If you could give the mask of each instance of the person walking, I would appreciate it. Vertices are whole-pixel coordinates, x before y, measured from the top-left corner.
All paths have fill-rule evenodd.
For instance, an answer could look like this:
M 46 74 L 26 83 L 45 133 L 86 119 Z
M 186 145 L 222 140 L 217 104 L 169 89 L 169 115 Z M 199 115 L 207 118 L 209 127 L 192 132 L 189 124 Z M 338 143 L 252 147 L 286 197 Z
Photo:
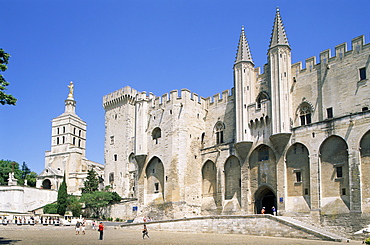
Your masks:
M 76 235 L 79 235 L 81 223 L 78 221 L 77 222 L 75 227 L 76 229 Z
M 99 239 L 99 240 L 103 240 L 103 236 L 104 226 L 103 222 L 100 222 L 99 227 L 98 225 L 98 230 L 100 234 Z
M 144 240 L 145 236 L 147 236 L 149 240 L 150 237 L 149 237 L 147 228 L 145 224 L 144 223 L 144 227 L 142 232 L 143 234 L 143 238 Z
M 86 222 L 84 218 L 81 224 L 81 230 L 83 235 L 85 235 Z
M 276 208 L 273 206 L 271 210 L 272 210 L 272 213 L 275 217 L 276 215 Z

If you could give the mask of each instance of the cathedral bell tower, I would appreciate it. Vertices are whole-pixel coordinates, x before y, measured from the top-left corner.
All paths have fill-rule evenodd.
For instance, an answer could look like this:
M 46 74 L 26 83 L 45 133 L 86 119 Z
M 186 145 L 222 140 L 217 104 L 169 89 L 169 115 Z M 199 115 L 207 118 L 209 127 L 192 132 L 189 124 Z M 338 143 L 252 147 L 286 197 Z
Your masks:
M 235 100 L 236 126 L 236 142 L 248 141 L 252 140 L 249 129 L 248 124 L 249 120 L 248 115 L 248 105 L 251 104 L 255 97 L 254 93 L 255 79 L 254 65 L 249 47 L 244 30 L 244 25 L 241 31 L 237 53 L 236 58 L 234 65 L 234 78 Z
M 279 9 L 277 8 L 268 52 L 268 68 L 269 68 L 271 101 L 271 109 L 272 135 L 282 133 L 290 133 L 291 100 L 291 96 L 289 90 L 291 78 L 291 51 L 281 17 Z
M 87 125 L 82 119 L 77 116 L 75 112 L 76 102 L 74 99 L 74 85 L 71 81 L 69 85 L 69 93 L 67 98 L 65 101 L 65 112 L 52 120 L 52 133 L 51 150 L 45 152 L 45 168 L 38 178 L 37 185 L 38 188 L 58 190 L 64 176 L 65 174 L 69 194 L 80 194 L 83 186 L 83 182 L 87 169 L 85 154 L 86 148 L 86 131 Z

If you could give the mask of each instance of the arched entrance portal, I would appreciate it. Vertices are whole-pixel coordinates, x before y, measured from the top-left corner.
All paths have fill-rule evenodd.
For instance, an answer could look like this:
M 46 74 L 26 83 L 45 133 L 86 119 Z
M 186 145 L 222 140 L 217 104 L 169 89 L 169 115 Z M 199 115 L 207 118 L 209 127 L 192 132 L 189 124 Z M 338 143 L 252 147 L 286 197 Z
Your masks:
M 51 189 L 51 181 L 49 179 L 45 179 L 42 183 L 43 190 L 44 189 Z
M 271 210 L 273 206 L 277 207 L 277 203 L 276 196 L 270 188 L 266 187 L 261 187 L 260 189 L 256 191 L 255 196 L 255 213 L 260 214 L 261 212 L 262 207 L 266 207 L 265 208 L 267 214 L 272 214 L 272 212 Z

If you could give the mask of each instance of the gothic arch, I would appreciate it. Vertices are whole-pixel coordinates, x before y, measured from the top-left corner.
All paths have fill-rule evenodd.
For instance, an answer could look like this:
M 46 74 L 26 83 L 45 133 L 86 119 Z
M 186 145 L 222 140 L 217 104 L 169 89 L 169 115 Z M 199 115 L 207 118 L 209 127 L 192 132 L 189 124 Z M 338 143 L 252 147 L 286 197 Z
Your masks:
M 131 153 L 129 157 L 128 169 L 127 170 L 129 177 L 129 183 L 128 196 L 132 198 L 137 197 L 138 175 L 139 177 L 138 169 L 138 165 L 136 161 L 134 153 Z
M 314 112 L 314 107 L 312 103 L 306 100 L 303 100 L 299 105 L 296 110 L 296 116 L 299 117 L 300 126 L 306 125 L 312 123 L 312 116 Z
M 258 95 L 256 99 L 257 107 L 259 109 L 261 108 L 261 104 L 266 101 L 270 100 L 270 98 L 267 92 L 265 91 L 261 91 Z
M 202 193 L 203 197 L 213 197 L 215 198 L 217 191 L 216 192 L 217 176 L 217 169 L 214 163 L 210 160 L 209 160 L 203 165 L 202 170 Z
M 360 141 L 360 150 L 361 172 L 363 173 L 361 177 L 362 191 L 363 198 L 362 199 L 364 200 L 363 209 L 364 212 L 370 212 L 370 205 L 368 204 L 368 200 L 370 200 L 370 182 L 366 180 L 367 178 L 366 174 L 370 172 L 370 130 L 363 135 L 363 136 Z
M 214 127 L 214 132 L 216 139 L 216 144 L 220 144 L 224 143 L 224 136 L 225 124 L 221 121 L 217 121 Z
M 163 200 L 164 196 L 164 167 L 162 161 L 157 157 L 153 157 L 148 163 L 145 171 L 146 175 L 147 182 L 146 185 L 146 193 L 150 195 L 151 195 L 153 200 L 159 197 Z
M 241 192 L 241 168 L 240 163 L 237 157 L 233 156 L 230 156 L 226 161 L 224 165 L 225 183 L 225 199 L 227 200 L 236 197 L 240 204 Z
M 296 211 L 309 211 L 310 207 L 310 167 L 309 152 L 306 146 L 300 143 L 294 143 L 288 150 L 286 156 L 286 171 L 287 201 L 291 204 L 287 206 Z
M 276 160 L 275 155 L 272 149 L 268 145 L 262 144 L 253 150 L 249 158 L 250 184 L 251 187 L 250 190 L 253 193 L 257 191 L 261 186 L 269 186 L 271 190 L 275 190 L 277 185 L 276 166 Z
M 255 213 L 260 214 L 262 208 L 265 208 L 267 214 L 272 214 L 272 210 L 271 210 L 273 206 L 277 207 L 277 202 L 276 195 L 272 189 L 268 186 L 267 185 L 263 185 L 256 191 L 254 195 L 255 205 L 254 210 L 255 208 Z
M 324 141 L 320 147 L 321 174 L 322 198 L 323 196 L 322 204 L 323 212 L 332 212 L 332 205 L 336 206 L 337 211 L 341 212 L 348 211 L 350 198 L 349 177 L 350 175 L 348 161 L 348 147 L 346 142 L 340 136 L 330 136 Z M 342 204 L 337 202 L 341 200 Z M 328 208 L 325 208 L 326 204 Z
M 161 138 L 161 129 L 158 127 L 157 127 L 153 129 L 152 134 L 152 139 L 156 142 L 154 143 L 158 144 L 158 139 Z

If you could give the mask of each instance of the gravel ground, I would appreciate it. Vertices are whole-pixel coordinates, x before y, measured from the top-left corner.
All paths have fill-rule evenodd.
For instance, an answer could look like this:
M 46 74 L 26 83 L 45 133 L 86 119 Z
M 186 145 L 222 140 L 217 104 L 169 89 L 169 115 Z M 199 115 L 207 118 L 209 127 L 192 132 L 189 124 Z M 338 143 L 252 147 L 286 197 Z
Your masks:
M 222 234 L 200 233 L 176 232 L 158 231 L 150 230 L 150 224 L 148 228 L 150 239 L 142 239 L 142 234 L 140 229 L 135 229 L 129 230 L 116 228 L 112 226 L 107 226 L 104 232 L 104 240 L 98 240 L 100 233 L 88 228 L 85 235 L 76 235 L 73 225 L 69 227 L 47 226 L 38 225 L 34 226 L 23 226 L 9 225 L 7 226 L 0 226 L 0 244 L 21 244 L 54 245 L 99 244 L 163 244 L 190 244 L 194 245 L 203 244 L 248 244 L 252 245 L 269 244 L 280 245 L 284 244 L 305 245 L 311 245 L 315 244 L 320 245 L 338 245 L 343 243 L 312 240 L 268 237 L 243 235 L 239 234 Z M 362 244 L 362 241 L 351 241 L 345 244 Z

